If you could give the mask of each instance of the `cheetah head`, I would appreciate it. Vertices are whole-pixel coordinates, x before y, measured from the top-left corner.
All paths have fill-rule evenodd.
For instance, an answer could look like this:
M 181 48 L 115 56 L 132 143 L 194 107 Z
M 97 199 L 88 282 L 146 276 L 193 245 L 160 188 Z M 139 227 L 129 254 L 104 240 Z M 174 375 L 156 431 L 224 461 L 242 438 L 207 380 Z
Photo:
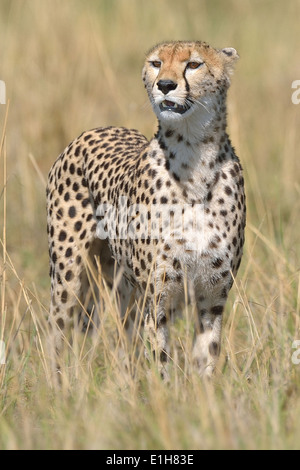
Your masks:
M 143 80 L 155 113 L 159 120 L 169 122 L 187 119 L 197 111 L 198 114 L 211 113 L 220 101 L 220 95 L 225 95 L 230 83 L 230 74 L 232 73 L 234 64 L 239 57 L 234 48 L 216 49 L 203 42 L 169 42 L 160 44 L 151 49 L 147 55 L 143 71 Z

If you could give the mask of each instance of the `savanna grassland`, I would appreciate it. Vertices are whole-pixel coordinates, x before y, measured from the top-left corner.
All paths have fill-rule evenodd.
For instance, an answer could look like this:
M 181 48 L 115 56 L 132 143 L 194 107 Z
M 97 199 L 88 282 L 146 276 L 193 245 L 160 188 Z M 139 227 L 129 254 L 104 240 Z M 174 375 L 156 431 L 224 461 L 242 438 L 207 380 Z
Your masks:
M 0 449 L 300 449 L 300 367 L 292 357 L 300 357 L 292 346 L 294 340 L 300 340 L 300 281 L 300 106 L 292 103 L 292 82 L 300 79 L 300 2 L 296 0 L 228 0 L 86 0 L 0 0 L 0 79 L 6 83 L 7 103 L 0 106 L 0 338 L 6 344 L 6 365 L 0 365 Z M 155 374 L 148 380 L 138 343 L 124 351 L 130 374 L 117 356 L 120 323 L 109 290 L 103 293 L 107 301 L 99 334 L 93 339 L 82 336 L 69 347 L 68 371 L 60 389 L 52 384 L 44 343 L 47 330 L 46 321 L 50 297 L 45 201 L 45 182 L 52 163 L 69 142 L 83 131 L 97 126 L 118 125 L 137 128 L 150 138 L 156 129 L 156 123 L 141 81 L 141 70 L 145 52 L 156 43 L 168 39 L 202 39 L 217 47 L 235 47 L 240 55 L 228 97 L 229 134 L 244 167 L 248 208 L 245 253 L 238 277 L 232 289 L 226 308 L 221 355 L 216 376 L 211 383 L 203 383 L 190 369 L 193 331 L 188 312 L 173 323 L 171 332 L 172 356 L 171 384 L 166 387 Z

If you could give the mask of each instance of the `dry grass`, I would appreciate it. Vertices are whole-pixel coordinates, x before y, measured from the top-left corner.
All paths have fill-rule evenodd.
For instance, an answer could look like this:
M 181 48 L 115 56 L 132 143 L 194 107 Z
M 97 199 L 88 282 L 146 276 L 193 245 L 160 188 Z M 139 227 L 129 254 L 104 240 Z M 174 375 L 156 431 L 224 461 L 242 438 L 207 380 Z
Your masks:
M 7 345 L 7 364 L 0 367 L 0 449 L 76 448 L 144 449 L 299 448 L 300 416 L 300 366 L 291 362 L 293 339 L 300 339 L 299 222 L 300 198 L 299 175 L 300 107 L 291 103 L 291 82 L 300 78 L 300 69 L 297 57 L 299 2 L 248 1 L 144 0 L 64 0 L 2 0 L 0 8 L 0 79 L 6 82 L 9 106 L 0 105 L 1 138 L 0 173 L 0 337 Z M 156 125 L 140 80 L 140 72 L 146 50 L 163 39 L 203 39 L 218 47 L 232 46 L 237 48 L 241 58 L 236 71 L 229 96 L 229 119 L 230 135 L 245 168 L 248 214 L 245 254 L 237 282 L 231 293 L 224 320 L 223 351 L 214 383 L 202 383 L 193 373 L 188 373 L 192 335 L 189 315 L 172 325 L 172 348 L 174 361 L 170 387 L 164 387 L 154 373 L 150 382 L 146 379 L 142 356 L 133 356 L 130 347 L 123 355 L 136 375 L 128 374 L 117 353 L 120 324 L 109 292 L 100 333 L 95 339 L 81 337 L 69 351 L 69 368 L 61 390 L 53 390 L 43 346 L 46 330 L 45 320 L 49 303 L 49 290 L 45 203 L 45 181 L 49 168 L 62 149 L 83 130 L 103 125 L 121 125 L 137 128 L 150 138 Z

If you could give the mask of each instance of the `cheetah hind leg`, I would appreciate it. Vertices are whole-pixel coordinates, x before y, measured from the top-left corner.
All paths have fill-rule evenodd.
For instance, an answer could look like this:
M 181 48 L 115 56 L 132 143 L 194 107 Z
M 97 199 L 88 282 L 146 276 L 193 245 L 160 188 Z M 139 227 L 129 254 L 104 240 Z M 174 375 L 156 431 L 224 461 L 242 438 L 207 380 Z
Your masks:
M 135 376 L 134 358 L 137 352 L 137 345 L 140 335 L 141 322 L 139 320 L 142 318 L 137 314 L 139 307 L 138 308 L 139 296 L 137 292 L 137 288 L 132 286 L 125 277 L 124 275 L 118 276 L 116 276 L 117 282 L 114 283 L 114 290 L 116 298 L 119 319 L 116 323 L 120 325 L 118 329 L 119 336 L 118 345 L 118 355 L 120 367 L 132 376 Z
M 118 338 L 117 345 L 118 352 L 117 356 L 128 371 L 131 370 L 130 363 L 130 357 L 137 334 L 136 315 L 136 288 L 132 287 L 123 274 L 124 270 L 116 262 L 112 256 L 107 242 L 95 239 L 89 251 L 89 262 L 86 268 L 86 274 L 83 278 L 82 283 L 82 293 L 81 298 L 84 299 L 83 307 L 79 315 L 79 320 L 80 328 L 85 334 L 90 333 L 96 337 L 101 337 L 106 332 L 102 329 L 101 320 L 105 312 L 111 311 L 113 316 L 115 325 L 117 325 Z
M 118 265 L 112 256 L 109 248 L 107 242 L 102 242 L 102 249 L 100 249 L 99 242 L 95 241 L 94 246 L 90 252 L 94 260 L 98 275 L 98 282 L 96 282 L 96 289 L 101 290 L 98 296 L 100 305 L 94 306 L 95 310 L 99 312 L 96 327 L 100 324 L 101 313 L 110 305 L 112 307 L 111 312 L 113 316 L 114 323 L 117 327 L 118 338 L 117 343 L 117 355 L 113 356 L 118 358 L 118 364 L 120 367 L 124 366 L 127 372 L 133 372 L 131 358 L 136 349 L 136 344 L 139 334 L 139 327 L 137 314 L 137 289 L 131 285 L 124 275 L 124 268 Z M 87 320 L 94 325 L 94 321 Z M 106 296 L 109 295 L 110 299 Z
M 84 274 L 84 268 L 81 263 L 77 263 L 76 266 L 72 266 L 72 274 L 63 278 L 59 270 L 59 262 L 52 267 L 52 274 L 51 299 L 49 316 L 48 320 L 49 330 L 49 334 L 47 343 L 51 364 L 51 371 L 54 376 L 55 382 L 61 383 L 66 368 L 65 353 L 68 347 L 72 347 L 71 332 L 74 328 L 79 327 L 78 322 L 82 309 L 82 281 Z M 66 277 L 69 279 L 67 282 Z
M 61 382 L 61 379 L 66 368 L 66 363 L 64 353 L 68 348 L 72 348 L 76 345 L 72 339 L 71 332 L 79 333 L 86 328 L 98 324 L 95 314 L 91 319 L 89 313 L 98 310 L 93 305 L 95 302 L 95 297 L 98 296 L 97 288 L 90 288 L 91 270 L 93 263 L 94 248 L 101 251 L 101 246 L 95 247 L 93 241 L 89 240 L 93 249 L 87 249 L 85 245 L 78 243 L 65 246 L 60 250 L 56 249 L 55 245 L 50 249 L 51 271 L 51 298 L 49 315 L 48 319 L 49 333 L 47 340 L 47 344 L 48 354 L 50 358 L 50 368 L 55 381 Z
M 167 318 L 162 300 L 157 306 L 150 302 L 149 303 L 145 317 L 144 338 L 145 336 L 145 354 L 146 358 L 150 363 L 153 360 L 162 380 L 166 383 L 170 381 L 169 374 L 169 352 L 168 339 Z

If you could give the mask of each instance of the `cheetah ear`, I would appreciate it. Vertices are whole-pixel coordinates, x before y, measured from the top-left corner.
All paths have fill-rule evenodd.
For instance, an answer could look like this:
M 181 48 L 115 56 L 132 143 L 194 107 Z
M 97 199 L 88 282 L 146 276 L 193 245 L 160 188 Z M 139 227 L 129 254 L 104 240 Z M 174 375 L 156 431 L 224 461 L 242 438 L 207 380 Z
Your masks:
M 231 48 L 233 47 L 230 47 L 222 49 L 222 53 L 223 53 L 228 57 L 232 59 L 236 60 L 240 57 L 239 56 L 236 50 L 237 49 Z
M 229 47 L 221 50 L 222 57 L 224 62 L 225 68 L 228 74 L 230 74 L 233 72 L 235 63 L 236 63 L 239 58 L 239 56 L 236 50 L 237 49 L 231 48 L 233 47 Z

